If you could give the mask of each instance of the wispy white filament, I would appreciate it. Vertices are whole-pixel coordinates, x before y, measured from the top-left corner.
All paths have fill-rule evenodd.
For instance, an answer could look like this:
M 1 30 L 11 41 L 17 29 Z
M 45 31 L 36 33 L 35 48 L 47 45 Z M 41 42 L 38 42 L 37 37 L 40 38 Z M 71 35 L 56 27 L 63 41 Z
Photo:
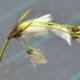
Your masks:
M 36 49 L 32 49 L 34 50 L 28 55 L 33 64 L 34 65 L 39 64 L 43 64 L 47 63 L 47 61 L 45 57 L 40 50 Z
M 56 34 L 68 42 L 69 45 L 71 45 L 71 37 L 68 30 L 66 28 L 59 26 L 53 26 L 52 32 L 56 33 Z M 54 30 L 54 28 L 55 28 L 55 29 Z
M 23 35 L 29 37 L 35 37 L 46 36 L 48 33 L 50 28 L 48 28 L 48 24 L 42 24 L 38 22 L 44 22 L 42 23 L 48 22 L 49 23 L 52 19 L 51 14 L 47 14 L 38 18 L 34 19 L 33 20 L 32 24 L 21 33 Z M 68 32 L 68 31 L 65 27 L 59 26 L 54 26 L 54 24 L 51 28 L 51 31 L 55 33 L 59 36 L 65 40 L 69 43 L 70 46 L 71 43 L 71 37 Z M 24 22 L 19 26 L 22 27 L 27 25 L 29 21 L 25 21 L 27 22 Z M 34 27 L 34 25 L 35 25 L 35 26 Z
M 27 36 L 28 37 L 35 37 L 46 36 L 48 34 L 49 30 L 47 28 L 43 27 L 35 26 L 31 26 L 33 27 L 29 27 L 22 32 L 22 34 Z M 47 14 L 45 15 L 35 19 L 33 19 L 33 23 L 31 24 L 35 24 L 42 25 L 37 23 L 37 22 L 34 21 L 44 22 L 48 22 L 52 20 L 51 14 Z M 23 22 L 20 26 L 21 27 L 27 25 L 27 22 Z
M 44 15 L 38 18 L 34 19 L 34 21 L 45 22 L 49 22 L 53 20 L 51 14 L 47 14 L 45 15 Z
M 30 27 L 28 28 L 22 32 L 22 34 L 27 36 L 28 37 L 35 37 L 46 36 L 48 33 L 48 29 L 43 27 Z

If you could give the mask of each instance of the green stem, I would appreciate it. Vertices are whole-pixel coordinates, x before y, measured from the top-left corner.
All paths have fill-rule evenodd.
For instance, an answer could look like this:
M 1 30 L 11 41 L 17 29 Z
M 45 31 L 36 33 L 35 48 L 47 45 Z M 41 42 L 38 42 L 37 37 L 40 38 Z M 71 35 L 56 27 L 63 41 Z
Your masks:
M 30 50 L 31 49 L 22 42 L 24 41 L 22 41 L 18 38 L 16 38 L 22 45 L 28 53 Z
M 4 44 L 0 53 L 0 61 L 1 61 L 5 50 L 9 42 L 9 39 L 7 38 Z

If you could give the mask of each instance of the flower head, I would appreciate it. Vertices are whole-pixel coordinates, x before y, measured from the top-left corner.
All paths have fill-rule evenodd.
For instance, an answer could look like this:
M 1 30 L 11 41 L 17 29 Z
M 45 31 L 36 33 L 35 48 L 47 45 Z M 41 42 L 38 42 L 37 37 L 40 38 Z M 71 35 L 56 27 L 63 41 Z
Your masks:
M 66 25 L 63 25 L 51 22 L 53 18 L 52 18 L 51 14 L 47 14 L 34 19 L 29 20 L 24 22 L 20 22 L 27 16 L 31 9 L 30 9 L 22 15 L 17 23 L 13 28 L 9 34 L 2 49 L 0 53 L 0 62 L 2 58 L 2 57 L 7 45 L 8 45 L 9 40 L 13 38 L 14 38 L 21 42 L 21 43 L 24 47 L 26 49 L 26 46 L 26 45 L 18 39 L 21 37 L 26 36 L 28 40 L 28 37 L 41 37 L 41 36 L 45 37 L 49 32 L 50 31 L 56 34 L 60 37 L 62 38 L 69 43 L 70 46 L 71 44 L 71 39 L 76 40 L 74 41 L 80 42 L 80 26 L 77 27 L 77 28 L 73 26 Z M 27 50 L 26 50 L 27 52 L 29 56 L 29 57 L 34 64 L 43 64 L 47 63 L 47 61 L 41 51 L 37 49 L 32 49 L 28 48 L 28 47 L 27 45 Z M 65 27 L 67 26 L 67 28 Z
M 45 57 L 39 49 L 30 49 L 29 51 L 27 50 L 28 55 L 33 64 L 34 65 L 39 64 L 43 64 L 47 63 L 47 61 Z
M 71 45 L 71 35 L 70 35 L 68 30 L 66 29 L 68 28 L 63 27 L 60 25 L 56 26 L 52 26 L 52 27 L 51 31 L 55 33 L 55 35 L 56 33 L 58 37 L 59 36 L 68 42 L 69 45 Z
M 23 37 L 23 35 L 24 35 L 28 37 L 37 37 L 46 36 L 47 35 L 49 31 L 48 28 L 47 28 L 43 26 L 47 26 L 40 23 L 38 22 L 50 22 L 52 19 L 51 14 L 47 14 L 45 15 L 44 15 L 38 18 L 32 20 L 31 26 L 30 24 L 29 27 L 28 27 L 21 33 Z M 24 21 L 26 22 L 21 23 L 19 27 L 21 28 L 22 27 L 27 25 L 29 21 Z

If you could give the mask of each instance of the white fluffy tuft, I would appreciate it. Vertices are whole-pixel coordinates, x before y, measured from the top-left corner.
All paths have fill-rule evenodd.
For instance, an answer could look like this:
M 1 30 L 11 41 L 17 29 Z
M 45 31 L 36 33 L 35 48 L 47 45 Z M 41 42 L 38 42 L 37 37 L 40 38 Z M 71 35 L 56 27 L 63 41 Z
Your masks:
M 47 34 L 48 34 L 49 30 L 47 28 L 44 27 L 39 27 L 39 26 L 41 26 L 41 25 L 44 26 L 43 24 L 37 23 L 37 22 L 50 22 L 52 20 L 51 14 L 47 14 L 35 19 L 34 18 L 32 24 L 31 24 L 30 27 L 27 28 L 27 29 L 24 30 L 22 33 L 21 33 L 22 35 L 26 35 L 27 37 L 40 37 L 40 36 L 44 36 L 44 37 L 47 36 Z M 19 27 L 21 28 L 22 27 L 27 25 L 29 21 L 27 22 L 23 22 Z M 38 27 L 37 26 L 31 26 L 31 25 L 35 25 L 35 24 L 38 25 Z M 36 21 L 38 21 L 36 22 Z
M 33 49 L 33 51 L 28 55 L 34 66 L 36 66 L 36 64 L 43 64 L 47 63 L 47 61 L 45 57 L 39 49 Z
M 44 15 L 38 18 L 34 19 L 34 21 L 45 22 L 49 22 L 53 20 L 51 16 L 51 14 L 48 14 Z
M 71 45 L 71 38 L 70 34 L 69 34 L 67 29 L 60 26 L 54 26 L 52 27 L 56 29 L 52 29 L 52 32 L 56 33 L 56 34 L 68 42 L 69 45 Z
M 24 35 L 25 35 L 29 37 L 37 37 L 46 36 L 48 33 L 48 29 L 43 27 L 29 27 L 21 33 Z
M 42 24 L 38 23 L 39 22 L 50 22 L 52 19 L 51 14 L 48 14 L 44 15 L 38 18 L 34 19 L 33 20 L 32 24 L 29 26 L 31 27 L 29 27 L 22 32 L 21 34 L 29 38 L 30 37 L 38 37 L 45 36 L 43 37 L 47 36 L 48 32 L 49 32 L 48 28 L 47 28 L 43 26 L 48 26 L 46 24 Z M 70 34 L 69 34 L 67 29 L 62 27 L 63 26 L 56 26 L 52 25 L 54 26 L 49 29 L 53 30 L 51 31 L 55 33 L 62 38 L 67 41 L 70 46 L 71 44 L 71 38 Z M 28 22 L 24 22 L 20 25 L 21 27 L 25 26 L 29 24 L 29 20 Z M 37 21 L 37 22 L 36 22 L 36 21 Z

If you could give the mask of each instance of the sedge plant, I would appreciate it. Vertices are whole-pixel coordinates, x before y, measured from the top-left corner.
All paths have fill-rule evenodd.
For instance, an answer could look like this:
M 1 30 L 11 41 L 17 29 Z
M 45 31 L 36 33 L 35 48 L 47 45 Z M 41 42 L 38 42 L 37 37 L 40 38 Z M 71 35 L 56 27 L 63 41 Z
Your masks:
M 47 63 L 47 61 L 45 57 L 41 51 L 37 49 L 31 48 L 24 44 L 25 43 L 21 41 L 20 38 L 26 39 L 25 38 L 25 36 L 27 40 L 28 39 L 31 37 L 31 38 L 35 37 L 35 38 L 39 37 L 43 37 L 47 36 L 49 32 L 51 32 L 62 38 L 66 41 L 67 41 L 70 46 L 71 44 L 71 39 L 76 40 L 74 41 L 80 42 L 80 26 L 73 26 L 61 24 L 56 23 L 52 22 L 53 19 L 51 14 L 47 14 L 39 17 L 37 18 L 31 19 L 27 21 L 22 22 L 22 21 L 28 14 L 31 10 L 30 8 L 28 11 L 27 11 L 22 15 L 17 23 L 13 28 L 8 35 L 8 37 L 7 37 L 5 42 L 0 53 L 0 61 L 1 61 L 5 50 L 10 40 L 14 38 L 21 43 L 24 48 L 25 48 L 26 52 L 30 58 L 31 61 L 35 64 L 42 64 Z

